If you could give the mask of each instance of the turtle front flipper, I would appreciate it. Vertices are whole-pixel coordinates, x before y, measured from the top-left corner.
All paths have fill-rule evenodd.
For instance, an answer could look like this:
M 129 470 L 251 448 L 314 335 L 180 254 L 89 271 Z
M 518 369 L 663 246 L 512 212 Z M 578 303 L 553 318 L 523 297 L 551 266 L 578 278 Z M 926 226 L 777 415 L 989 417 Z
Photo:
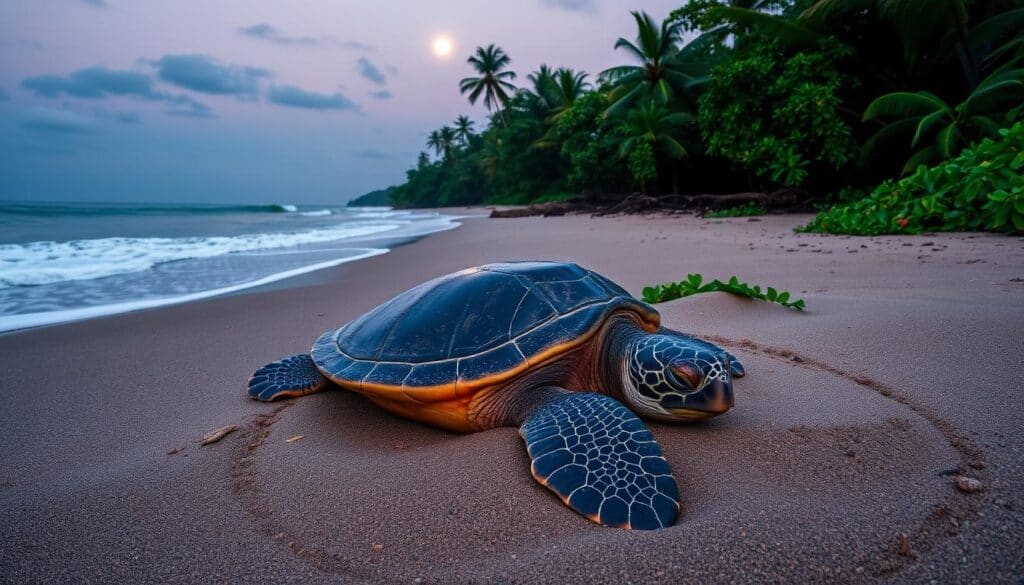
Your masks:
M 554 492 L 571 508 L 593 521 L 607 526 L 646 530 L 672 526 L 680 508 L 680 496 L 669 466 L 652 434 L 635 414 L 619 402 L 607 396 L 594 393 L 565 392 L 543 403 L 527 417 L 519 429 L 532 460 L 531 472 L 537 481 Z
M 248 383 L 248 393 L 251 398 L 263 401 L 270 401 L 280 398 L 300 396 L 324 390 L 328 385 L 328 381 L 318 370 L 311 356 L 307 354 L 298 354 L 267 364 L 256 371 Z

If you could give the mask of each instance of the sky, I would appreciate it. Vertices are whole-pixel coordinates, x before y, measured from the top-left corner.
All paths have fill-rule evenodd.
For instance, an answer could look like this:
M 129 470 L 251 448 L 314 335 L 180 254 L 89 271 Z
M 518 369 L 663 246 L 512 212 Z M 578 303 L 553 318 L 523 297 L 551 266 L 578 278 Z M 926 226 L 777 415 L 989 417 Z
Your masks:
M 520 83 L 542 63 L 597 72 L 628 61 L 628 56 L 613 49 L 615 38 L 636 36 L 630 9 L 644 9 L 660 20 L 686 0 L 445 0 L 0 0 L 0 201 L 204 202 L 209 203 L 340 203 L 365 192 L 402 182 L 430 131 L 465 113 L 483 126 L 487 114 L 481 101 L 474 107 L 458 92 L 458 80 L 473 73 L 465 61 L 476 46 L 495 43 L 509 53 Z M 453 52 L 445 58 L 431 50 L 439 35 L 451 39 Z

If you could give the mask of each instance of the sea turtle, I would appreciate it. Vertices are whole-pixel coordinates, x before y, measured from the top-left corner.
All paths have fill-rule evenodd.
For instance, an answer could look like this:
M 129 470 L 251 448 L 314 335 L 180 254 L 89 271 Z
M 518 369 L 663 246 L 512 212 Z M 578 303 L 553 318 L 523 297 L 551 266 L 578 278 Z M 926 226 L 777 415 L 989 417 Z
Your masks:
M 337 386 L 360 394 L 392 413 L 454 431 L 471 432 L 505 426 L 517 426 L 532 460 L 531 471 L 536 480 L 554 492 L 571 508 L 599 524 L 634 529 L 653 529 L 670 526 L 678 515 L 681 501 L 675 479 L 652 434 L 637 416 L 668 421 L 695 421 L 727 412 L 733 405 L 732 376 L 743 376 L 743 368 L 735 357 L 715 345 L 661 327 L 659 313 L 601 275 L 567 262 L 507 262 L 474 267 L 431 280 L 400 294 L 353 321 L 320 335 L 310 351 L 267 364 L 254 373 L 247 388 L 251 398 L 265 401 L 308 394 Z

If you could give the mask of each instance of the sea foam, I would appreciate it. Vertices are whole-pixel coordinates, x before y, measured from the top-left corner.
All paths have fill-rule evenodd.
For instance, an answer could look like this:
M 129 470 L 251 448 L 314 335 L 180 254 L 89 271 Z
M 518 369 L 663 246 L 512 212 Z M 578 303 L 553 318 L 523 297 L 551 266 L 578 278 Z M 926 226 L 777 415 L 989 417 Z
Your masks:
M 385 232 L 401 228 L 405 221 L 352 223 L 291 233 L 264 233 L 224 236 L 169 238 L 134 238 L 118 237 L 60 242 L 46 241 L 0 245 L 0 288 L 49 284 L 72 280 L 86 280 L 146 270 L 162 263 L 188 259 L 208 258 L 225 254 L 284 248 L 347 239 Z

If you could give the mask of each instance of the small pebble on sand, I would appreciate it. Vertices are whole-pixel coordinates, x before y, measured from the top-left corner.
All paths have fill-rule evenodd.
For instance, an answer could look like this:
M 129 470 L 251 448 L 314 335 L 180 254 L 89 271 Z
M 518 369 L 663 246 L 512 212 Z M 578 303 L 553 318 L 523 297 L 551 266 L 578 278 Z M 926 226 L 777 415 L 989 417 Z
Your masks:
M 966 493 L 976 493 L 982 491 L 984 487 L 982 481 L 973 478 L 962 476 L 956 476 L 954 479 L 954 486 L 960 491 Z

